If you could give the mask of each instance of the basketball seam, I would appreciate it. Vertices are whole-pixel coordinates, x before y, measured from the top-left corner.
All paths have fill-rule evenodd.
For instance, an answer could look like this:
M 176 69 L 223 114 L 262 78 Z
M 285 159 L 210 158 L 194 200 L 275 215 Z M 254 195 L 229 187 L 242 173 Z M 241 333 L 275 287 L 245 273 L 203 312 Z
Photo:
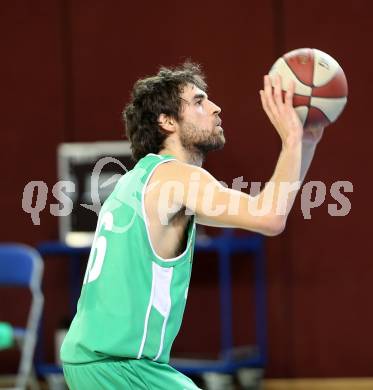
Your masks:
M 315 95 L 313 94 L 313 90 L 310 97 L 310 98 L 313 97 L 328 99 L 340 99 L 348 97 L 346 96 L 348 95 L 338 96 L 328 97 Z
M 302 84 L 306 86 L 311 88 L 311 89 L 315 87 L 313 83 L 311 83 L 311 85 L 306 84 L 301 80 L 299 78 L 295 72 L 293 70 L 286 59 L 285 59 L 284 55 L 282 58 L 283 58 L 287 66 L 294 75 L 297 80 Z M 300 95 L 303 96 L 308 96 L 306 95 Z
M 332 122 L 326 113 L 321 109 L 317 107 L 310 105 L 309 106 L 309 110 L 307 114 L 307 117 L 305 123 L 307 123 L 307 121 L 309 114 L 310 108 L 312 108 L 316 110 L 317 110 L 322 113 L 329 123 L 330 125 Z

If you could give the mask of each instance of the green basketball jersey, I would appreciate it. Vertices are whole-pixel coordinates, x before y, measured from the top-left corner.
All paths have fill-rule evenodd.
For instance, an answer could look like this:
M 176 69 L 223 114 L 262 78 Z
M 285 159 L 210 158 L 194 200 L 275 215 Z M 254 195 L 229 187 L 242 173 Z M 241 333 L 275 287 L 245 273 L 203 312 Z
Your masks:
M 144 204 L 144 196 L 148 181 L 157 166 L 176 159 L 169 155 L 148 154 L 137 163 L 135 167 L 119 180 L 113 192 L 104 203 L 100 212 L 94 240 L 89 258 L 76 313 L 61 349 L 61 360 L 67 363 L 85 363 L 112 357 L 135 358 L 145 358 L 164 363 L 168 362 L 172 344 L 180 328 L 186 302 L 192 267 L 192 260 L 195 237 L 195 224 L 194 215 L 189 222 L 187 244 L 183 253 L 175 258 L 165 260 L 156 254 L 151 244 Z

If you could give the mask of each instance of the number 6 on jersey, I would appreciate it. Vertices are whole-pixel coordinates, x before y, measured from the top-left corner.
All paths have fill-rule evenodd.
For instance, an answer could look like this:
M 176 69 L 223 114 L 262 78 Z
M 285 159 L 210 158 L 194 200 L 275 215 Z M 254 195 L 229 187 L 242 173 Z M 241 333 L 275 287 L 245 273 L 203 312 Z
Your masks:
M 106 212 L 103 216 L 99 227 L 96 231 L 93 243 L 88 262 L 87 267 L 86 273 L 84 279 L 83 284 L 86 284 L 95 280 L 98 278 L 101 272 L 106 252 L 107 244 L 106 238 L 103 235 L 96 237 L 103 227 L 107 231 L 111 231 L 113 227 L 113 216 L 111 212 Z

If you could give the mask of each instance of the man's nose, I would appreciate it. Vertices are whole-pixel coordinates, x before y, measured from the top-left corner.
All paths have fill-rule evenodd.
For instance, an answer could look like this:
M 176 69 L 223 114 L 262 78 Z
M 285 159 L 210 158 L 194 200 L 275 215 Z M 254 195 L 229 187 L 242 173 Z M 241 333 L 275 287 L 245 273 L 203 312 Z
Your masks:
M 213 113 L 216 114 L 220 114 L 221 110 L 221 108 L 214 103 L 212 102 Z

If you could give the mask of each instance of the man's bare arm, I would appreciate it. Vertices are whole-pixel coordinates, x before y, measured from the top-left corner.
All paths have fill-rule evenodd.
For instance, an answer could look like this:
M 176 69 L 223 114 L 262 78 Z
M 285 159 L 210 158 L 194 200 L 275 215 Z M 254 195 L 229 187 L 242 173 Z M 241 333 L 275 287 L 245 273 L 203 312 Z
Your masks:
M 323 132 L 323 128 L 306 128 L 304 131 L 305 133 L 303 137 L 302 144 L 301 172 L 300 173 L 300 182 L 301 184 L 304 180 L 309 168 L 315 153 L 316 147 L 322 136 Z M 197 223 L 208 226 L 227 228 L 231 228 L 235 226 L 221 224 L 216 221 L 212 220 L 201 215 L 197 216 Z
M 301 179 L 303 182 L 313 159 L 317 144 L 319 143 L 323 135 L 324 128 L 320 127 L 310 127 L 304 129 L 304 133 L 302 141 L 302 154 L 301 175 Z
M 264 91 L 260 91 L 263 108 L 282 140 L 282 149 L 273 175 L 271 179 L 260 193 L 254 197 L 239 191 L 223 187 L 217 180 L 204 169 L 177 161 L 161 167 L 164 180 L 171 180 L 179 183 L 183 189 L 183 196 L 179 197 L 180 207 L 184 206 L 196 214 L 198 223 L 215 226 L 235 227 L 262 233 L 266 235 L 275 235 L 281 233 L 285 226 L 287 218 L 303 179 L 305 171 L 308 167 L 313 155 L 313 148 L 309 149 L 304 155 L 303 168 L 302 167 L 302 149 L 303 129 L 299 119 L 292 105 L 292 99 L 294 91 L 294 84 L 290 85 L 283 101 L 281 90 L 281 81 L 279 77 L 275 79 L 274 93 L 268 77 L 265 76 Z M 265 214 L 259 211 L 265 209 Z

